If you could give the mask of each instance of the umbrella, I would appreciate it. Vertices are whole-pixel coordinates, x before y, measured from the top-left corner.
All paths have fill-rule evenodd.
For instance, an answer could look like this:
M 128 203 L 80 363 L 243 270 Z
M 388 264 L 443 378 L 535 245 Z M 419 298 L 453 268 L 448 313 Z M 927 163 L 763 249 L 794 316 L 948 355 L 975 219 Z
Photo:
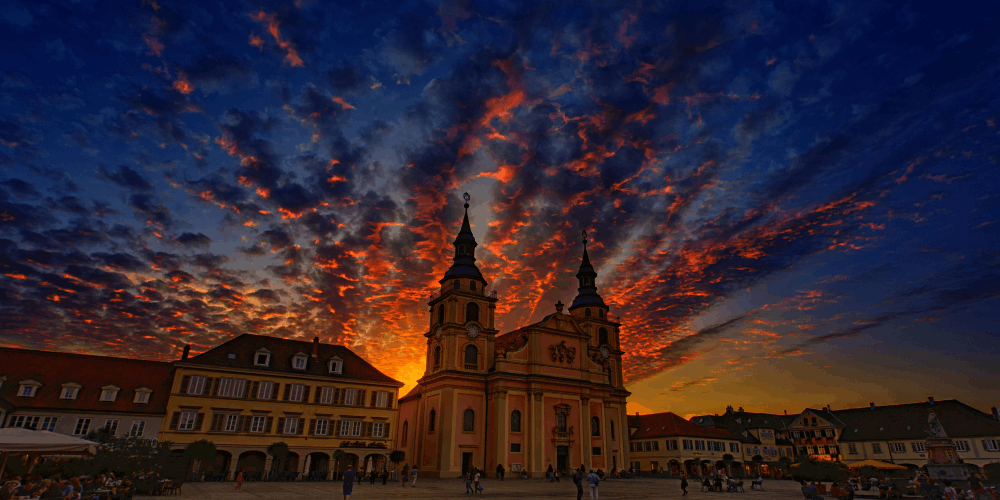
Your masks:
M 890 463 L 874 460 L 865 460 L 863 461 L 855 462 L 848 464 L 848 468 L 873 467 L 882 470 L 906 470 L 907 467 Z
M 98 443 L 47 431 L 38 431 L 22 428 L 5 428 L 0 430 L 0 452 L 37 453 L 48 453 L 52 454 L 63 453 L 95 453 Z

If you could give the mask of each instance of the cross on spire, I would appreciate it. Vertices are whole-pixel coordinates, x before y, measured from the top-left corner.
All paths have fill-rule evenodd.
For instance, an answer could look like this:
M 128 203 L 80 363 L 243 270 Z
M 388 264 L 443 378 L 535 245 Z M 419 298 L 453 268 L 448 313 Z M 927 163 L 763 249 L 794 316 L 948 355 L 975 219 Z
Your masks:
M 557 312 L 561 314 L 564 307 L 564 304 L 560 301 L 559 301 L 555 304 Z

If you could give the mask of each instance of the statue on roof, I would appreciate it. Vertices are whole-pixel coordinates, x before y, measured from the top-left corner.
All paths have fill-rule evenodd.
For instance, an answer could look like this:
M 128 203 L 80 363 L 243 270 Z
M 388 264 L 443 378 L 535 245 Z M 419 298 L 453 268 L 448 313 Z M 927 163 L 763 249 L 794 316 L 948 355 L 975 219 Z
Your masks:
M 929 435 L 929 437 L 936 438 L 946 438 L 948 437 L 945 432 L 942 425 L 933 410 L 930 410 L 928 417 L 928 424 L 929 428 L 927 432 Z

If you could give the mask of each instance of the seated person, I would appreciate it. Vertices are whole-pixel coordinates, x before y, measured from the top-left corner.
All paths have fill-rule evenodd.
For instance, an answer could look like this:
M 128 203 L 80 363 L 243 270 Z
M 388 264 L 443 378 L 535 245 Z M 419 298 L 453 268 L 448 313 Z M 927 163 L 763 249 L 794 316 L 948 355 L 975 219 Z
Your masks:
M 889 499 L 888 493 L 889 489 L 888 485 L 884 482 L 880 482 L 877 487 L 878 491 L 878 499 Z
M 814 485 L 809 484 L 804 480 L 800 482 L 802 486 L 801 490 L 803 494 L 804 498 L 811 500 L 824 500 L 820 495 L 819 497 L 819 492 L 818 488 Z

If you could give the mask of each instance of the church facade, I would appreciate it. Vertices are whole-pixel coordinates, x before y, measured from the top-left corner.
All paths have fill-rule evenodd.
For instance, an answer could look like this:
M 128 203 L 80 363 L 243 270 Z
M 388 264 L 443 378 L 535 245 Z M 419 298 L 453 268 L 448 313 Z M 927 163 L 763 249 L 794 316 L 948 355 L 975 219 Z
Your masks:
M 509 475 L 527 474 L 531 477 L 543 477 L 548 469 L 567 472 L 582 465 L 586 469 L 621 469 L 628 461 L 627 392 L 623 384 L 619 338 L 620 324 L 609 317 L 609 308 L 597 292 L 595 272 L 585 246 L 578 276 L 578 294 L 566 312 L 561 301 L 554 305 L 554 311 L 539 322 L 502 334 L 495 328 L 496 292 L 486 292 L 488 283 L 476 265 L 475 250 L 477 244 L 468 219 L 467 211 L 456 240 L 453 264 L 440 280 L 441 288 L 429 301 L 429 326 L 426 334 L 427 362 L 425 372 L 411 392 L 399 400 L 399 422 L 396 439 L 397 448 L 406 453 L 406 462 L 419 468 L 421 477 L 457 477 L 473 466 L 493 473 L 501 463 Z

